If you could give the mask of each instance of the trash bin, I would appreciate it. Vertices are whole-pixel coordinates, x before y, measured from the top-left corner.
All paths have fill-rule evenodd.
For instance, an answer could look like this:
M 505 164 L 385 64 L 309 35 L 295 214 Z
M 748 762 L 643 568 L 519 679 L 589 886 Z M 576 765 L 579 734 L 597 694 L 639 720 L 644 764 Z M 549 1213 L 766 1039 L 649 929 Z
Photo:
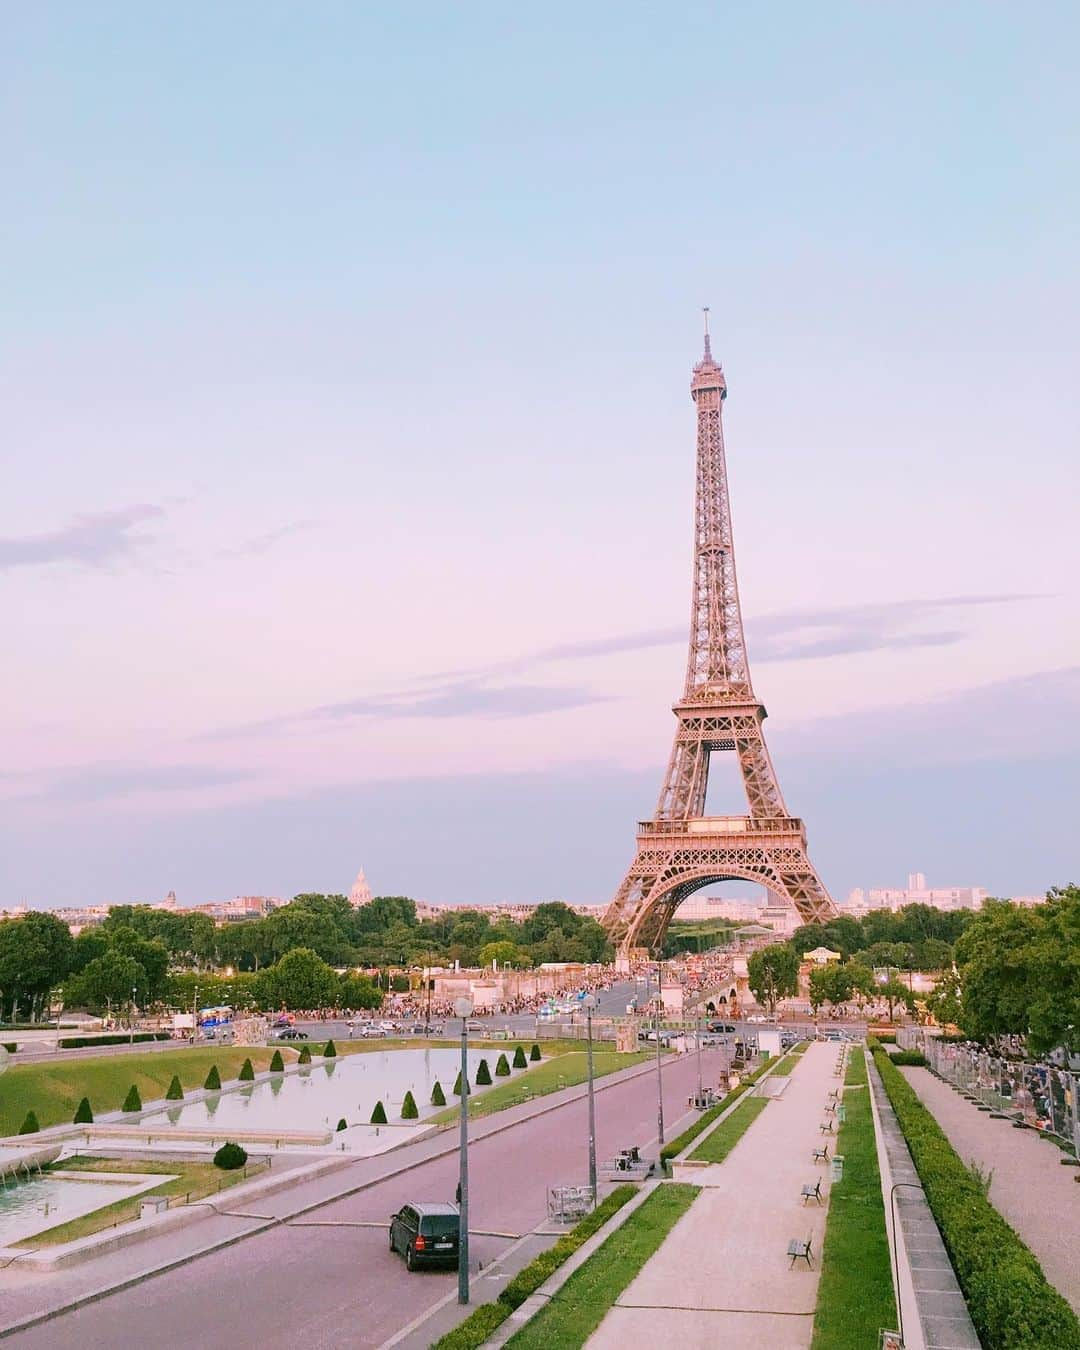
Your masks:
M 837 1120 L 840 1122 L 844 1121 L 846 1117 L 845 1107 L 842 1103 L 838 1103 L 836 1113 Z
M 168 1196 L 155 1196 L 143 1199 L 140 1203 L 140 1220 L 147 1220 L 167 1211 L 168 1207 Z
M 830 1161 L 830 1181 L 837 1182 L 841 1181 L 843 1177 L 844 1161 L 844 1155 L 835 1154 Z

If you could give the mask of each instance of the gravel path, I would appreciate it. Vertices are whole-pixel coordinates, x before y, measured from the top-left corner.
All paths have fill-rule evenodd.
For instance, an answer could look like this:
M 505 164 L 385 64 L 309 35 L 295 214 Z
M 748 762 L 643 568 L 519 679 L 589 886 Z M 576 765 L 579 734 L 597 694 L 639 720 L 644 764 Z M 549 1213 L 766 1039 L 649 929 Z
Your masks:
M 963 1160 L 994 1170 L 989 1199 L 1036 1255 L 1049 1282 L 1067 1299 L 1075 1311 L 1080 1315 L 1080 1184 L 1074 1184 L 1080 1169 L 1062 1166 L 1060 1149 L 1029 1129 L 1017 1129 L 1007 1120 L 993 1119 L 924 1068 L 901 1069 Z

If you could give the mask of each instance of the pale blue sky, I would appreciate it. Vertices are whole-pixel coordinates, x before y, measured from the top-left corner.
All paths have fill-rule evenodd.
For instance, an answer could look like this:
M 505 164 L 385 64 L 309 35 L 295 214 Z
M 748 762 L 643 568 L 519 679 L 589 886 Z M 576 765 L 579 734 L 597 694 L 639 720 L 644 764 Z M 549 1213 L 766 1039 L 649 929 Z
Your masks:
M 344 888 L 362 862 L 376 889 L 455 899 L 608 898 L 631 854 L 635 816 L 651 811 L 669 743 L 688 603 L 694 423 L 687 388 L 705 302 L 728 378 L 727 439 L 749 651 L 779 773 L 831 889 L 897 883 L 916 866 L 936 881 L 1024 893 L 1073 878 L 1080 684 L 1077 427 L 1078 13 L 1074 5 L 803 5 L 381 6 L 54 4 L 8 12 L 0 49 L 0 139 L 6 199 L 0 225 L 0 613 L 7 655 L 0 669 L 0 903 L 99 900 Z

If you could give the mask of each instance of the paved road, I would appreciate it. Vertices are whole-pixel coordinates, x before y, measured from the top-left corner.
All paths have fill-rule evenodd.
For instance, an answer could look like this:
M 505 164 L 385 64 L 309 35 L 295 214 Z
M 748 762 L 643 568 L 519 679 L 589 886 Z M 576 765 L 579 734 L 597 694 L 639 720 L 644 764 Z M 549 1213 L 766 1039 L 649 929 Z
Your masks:
M 296 1225 L 279 1226 L 10 1338 L 6 1343 L 20 1350 L 111 1350 L 118 1345 L 149 1345 L 167 1350 L 221 1350 L 257 1345 L 260 1350 L 325 1350 L 377 1346 L 455 1288 L 455 1275 L 444 1272 L 406 1273 L 402 1260 L 388 1252 L 386 1225 L 390 1213 L 408 1200 L 452 1199 L 457 1177 L 456 1156 L 421 1161 L 405 1176 L 380 1181 L 357 1195 L 331 1201 Z M 526 1234 L 545 1218 L 548 1186 L 586 1179 L 586 1104 L 577 1100 L 474 1143 L 471 1149 L 471 1229 L 489 1233 Z M 598 1151 L 601 1158 L 628 1144 L 643 1144 L 656 1136 L 656 1079 L 648 1074 L 613 1085 L 597 1096 Z M 665 1111 L 670 1123 L 686 1113 L 686 1098 L 696 1087 L 696 1056 L 687 1056 L 664 1065 Z M 472 1242 L 472 1257 L 485 1265 L 508 1247 L 512 1238 L 478 1235 Z M 703 1058 L 707 1081 L 715 1081 L 723 1057 L 707 1051 Z M 402 1165 L 407 1151 L 386 1155 L 386 1167 Z M 367 1222 L 378 1223 L 378 1228 L 352 1227 Z

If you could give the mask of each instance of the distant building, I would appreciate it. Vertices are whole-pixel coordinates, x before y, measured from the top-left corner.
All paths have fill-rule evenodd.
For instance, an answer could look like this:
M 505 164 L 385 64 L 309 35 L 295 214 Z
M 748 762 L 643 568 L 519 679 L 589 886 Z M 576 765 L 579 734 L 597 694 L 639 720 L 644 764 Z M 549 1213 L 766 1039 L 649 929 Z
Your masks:
M 804 960 L 812 962 L 818 966 L 841 961 L 841 953 L 822 946 L 804 953 Z
M 874 888 L 867 890 L 856 888 L 850 892 L 843 910 L 853 917 L 861 917 L 870 912 L 884 910 L 895 911 L 912 904 L 921 904 L 945 911 L 964 909 L 979 910 L 989 894 L 983 887 L 957 887 L 927 888 L 923 873 L 909 874 L 909 883 L 920 882 L 920 886 L 910 885 L 906 888 Z
M 349 900 L 352 907 L 359 908 L 369 903 L 372 899 L 372 893 L 362 867 L 358 873 L 349 893 Z

